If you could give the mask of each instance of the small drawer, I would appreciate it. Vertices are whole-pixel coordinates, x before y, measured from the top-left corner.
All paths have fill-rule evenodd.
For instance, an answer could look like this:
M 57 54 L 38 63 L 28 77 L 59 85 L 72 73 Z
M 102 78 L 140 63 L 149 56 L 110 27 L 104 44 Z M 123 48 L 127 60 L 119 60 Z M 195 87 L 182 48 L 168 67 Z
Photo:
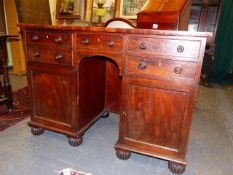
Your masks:
M 135 53 L 137 54 L 141 52 L 141 53 L 145 53 L 157 55 L 166 56 L 189 57 L 191 58 L 198 59 L 199 54 L 200 42 L 201 41 L 190 41 L 186 40 L 170 39 L 161 38 L 161 39 L 156 38 L 138 37 L 130 37 L 129 39 L 127 51 L 134 54 Z
M 102 47 L 105 50 L 109 50 L 114 52 L 115 51 L 121 51 L 123 47 L 123 36 L 115 35 L 104 35 L 101 37 Z
M 131 74 L 143 76 L 154 76 L 158 77 L 159 76 L 163 78 L 166 77 L 166 78 L 170 77 L 187 78 L 194 79 L 196 73 L 197 63 L 192 62 L 178 61 L 167 59 L 163 59 L 155 58 L 151 59 L 138 57 L 128 56 L 127 59 L 127 74 Z
M 77 41 L 78 42 L 77 47 L 83 49 L 97 49 L 101 51 L 105 51 L 118 52 L 122 50 L 123 44 L 123 36 L 115 35 L 105 35 L 87 34 L 78 34 Z
M 71 48 L 72 46 L 72 35 L 71 33 L 67 33 L 57 32 L 56 33 L 50 32 L 30 31 L 29 30 L 26 34 L 27 45 L 42 45 L 45 47 L 59 47 Z
M 91 34 L 78 34 L 77 39 L 77 47 L 83 49 L 99 49 L 100 47 L 100 40 L 99 35 Z
M 29 60 L 41 62 L 51 63 L 67 65 L 72 65 L 72 50 L 62 49 L 46 49 L 35 47 L 31 47 L 27 48 L 27 56 Z

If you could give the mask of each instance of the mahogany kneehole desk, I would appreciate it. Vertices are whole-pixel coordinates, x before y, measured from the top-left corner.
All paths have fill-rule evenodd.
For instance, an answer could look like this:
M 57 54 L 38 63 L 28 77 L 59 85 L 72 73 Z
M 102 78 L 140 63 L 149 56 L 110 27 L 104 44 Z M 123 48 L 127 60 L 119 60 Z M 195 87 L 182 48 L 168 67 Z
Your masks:
M 212 33 L 195 33 L 176 31 L 157 31 L 142 29 L 111 29 L 90 27 L 58 26 L 22 24 L 21 27 L 23 34 L 26 57 L 28 83 L 31 97 L 32 113 L 29 125 L 34 135 L 40 135 L 46 129 L 67 135 L 70 145 L 77 146 L 82 143 L 82 137 L 86 130 L 100 117 L 107 117 L 108 112 L 120 112 L 119 138 L 115 146 L 117 157 L 121 159 L 128 159 L 133 152 L 167 160 L 169 168 L 173 173 L 183 173 L 187 164 L 185 158 L 192 116 L 197 95 L 203 57 L 207 38 L 212 37 Z

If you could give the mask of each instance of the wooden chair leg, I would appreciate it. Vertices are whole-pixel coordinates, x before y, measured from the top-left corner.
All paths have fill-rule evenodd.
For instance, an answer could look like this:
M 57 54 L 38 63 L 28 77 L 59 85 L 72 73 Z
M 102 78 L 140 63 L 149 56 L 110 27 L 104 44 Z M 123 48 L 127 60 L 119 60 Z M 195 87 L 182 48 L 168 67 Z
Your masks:
M 214 56 L 212 55 L 208 55 L 208 62 L 206 66 L 206 77 L 204 79 L 204 84 L 205 86 L 209 86 L 209 82 L 208 81 L 209 75 L 212 69 L 214 60 Z

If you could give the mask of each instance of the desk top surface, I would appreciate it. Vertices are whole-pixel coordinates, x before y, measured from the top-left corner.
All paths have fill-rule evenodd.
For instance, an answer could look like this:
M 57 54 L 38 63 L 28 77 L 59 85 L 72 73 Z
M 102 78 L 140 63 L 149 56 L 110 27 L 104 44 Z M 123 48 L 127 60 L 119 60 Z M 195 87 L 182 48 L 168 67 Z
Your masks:
M 143 29 L 137 29 L 139 28 L 131 29 L 115 28 L 95 27 L 88 27 L 69 25 L 51 25 L 31 24 L 18 24 L 18 26 L 22 29 L 35 29 L 42 30 L 40 29 L 51 30 L 67 30 L 71 31 L 96 32 L 118 33 L 127 34 L 133 34 L 152 35 L 159 35 L 178 36 L 182 36 L 199 37 L 203 37 L 209 39 L 207 40 L 211 40 L 213 36 L 213 33 L 209 32 L 197 32 L 181 31 L 163 30 Z

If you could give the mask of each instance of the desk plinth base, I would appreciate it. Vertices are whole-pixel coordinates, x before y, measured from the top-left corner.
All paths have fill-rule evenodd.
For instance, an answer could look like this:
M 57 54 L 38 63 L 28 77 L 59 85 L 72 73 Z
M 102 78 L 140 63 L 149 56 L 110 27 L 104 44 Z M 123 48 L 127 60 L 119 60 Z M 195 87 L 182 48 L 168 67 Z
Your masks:
M 28 124 L 31 128 L 31 133 L 36 136 L 38 136 L 44 133 L 45 130 L 48 130 L 56 132 L 63 134 L 65 134 L 67 136 L 69 144 L 72 146 L 78 146 L 82 144 L 83 140 L 82 135 L 84 135 L 76 132 L 72 132 L 64 130 L 62 130 L 48 126 L 32 121 L 31 120 Z
M 134 147 L 131 147 L 124 144 L 120 144 L 119 141 L 115 144 L 116 155 L 118 158 L 122 160 L 126 160 L 130 158 L 131 156 L 131 152 L 133 152 L 149 156 L 156 158 L 161 158 L 159 159 L 167 160 L 168 162 L 168 167 L 171 172 L 175 174 L 181 174 L 185 171 L 187 164 L 187 162 L 183 161 L 179 159 L 179 160 L 175 158 L 174 159 L 170 157 L 162 156 L 158 153 L 154 153 L 144 150 L 143 151 Z
M 87 125 L 81 128 L 76 132 L 69 131 L 68 129 L 62 129 L 52 125 L 46 124 L 46 120 L 42 120 L 38 122 L 34 121 L 33 120 L 34 117 L 31 118 L 32 120 L 28 122 L 28 124 L 31 128 L 31 133 L 36 136 L 40 135 L 44 133 L 45 129 L 63 134 L 67 136 L 69 144 L 72 146 L 77 146 L 81 145 L 83 141 L 83 137 L 82 137 L 87 129 L 97 120 L 102 117 L 102 118 L 106 118 L 109 117 L 109 112 L 104 110 L 100 113 L 100 114 L 94 117 L 93 118 Z

